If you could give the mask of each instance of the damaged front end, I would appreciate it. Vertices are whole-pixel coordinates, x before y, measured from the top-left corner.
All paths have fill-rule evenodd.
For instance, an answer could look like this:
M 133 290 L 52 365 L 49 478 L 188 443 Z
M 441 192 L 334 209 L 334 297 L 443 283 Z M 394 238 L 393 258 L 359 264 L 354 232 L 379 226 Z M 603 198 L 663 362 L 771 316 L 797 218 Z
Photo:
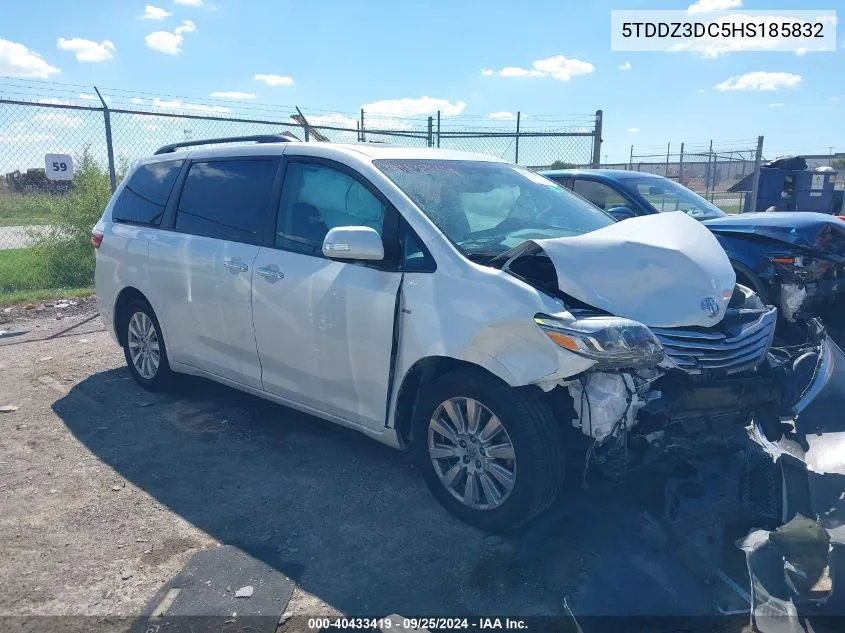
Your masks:
M 817 319 L 792 324 L 785 337 L 776 336 L 777 309 L 763 304 L 752 289 L 736 284 L 727 258 L 710 233 L 679 217 L 668 224 L 664 214 L 659 237 L 644 223 L 637 228 L 634 220 L 579 237 L 526 243 L 499 257 L 496 263 L 504 270 L 563 302 L 568 311 L 558 315 L 537 314 L 534 322 L 559 347 L 595 362 L 589 370 L 559 380 L 553 390 L 559 403 L 569 403 L 571 424 L 585 442 L 586 468 L 594 467 L 615 479 L 667 455 L 709 451 L 715 445 L 741 447 L 747 440 L 744 428 L 753 421 L 769 437 L 776 437 L 785 419 L 795 416 L 795 407 L 830 378 L 823 371 L 833 344 Z M 648 275 L 649 286 L 632 284 L 640 272 Z
M 753 420 L 769 436 L 774 437 L 780 430 L 783 418 L 791 415 L 804 394 L 825 377 L 822 370 L 827 338 L 816 320 L 804 325 L 803 339 L 773 344 L 777 310 L 762 305 L 749 289 L 737 286 L 723 320 L 712 328 L 651 328 L 662 357 L 656 362 L 654 350 L 648 357 L 653 363 L 612 369 L 602 368 L 573 377 L 563 385 L 571 398 L 574 412 L 571 424 L 590 440 L 589 453 L 591 464 L 615 478 L 670 454 L 688 455 L 692 452 L 705 452 L 717 445 L 742 445 L 744 436 L 743 428 Z

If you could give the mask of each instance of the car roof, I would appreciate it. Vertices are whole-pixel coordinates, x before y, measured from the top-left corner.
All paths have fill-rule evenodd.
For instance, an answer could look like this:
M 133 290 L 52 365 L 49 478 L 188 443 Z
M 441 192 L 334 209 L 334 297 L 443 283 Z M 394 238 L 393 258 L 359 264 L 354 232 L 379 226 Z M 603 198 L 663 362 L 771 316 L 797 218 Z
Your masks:
M 175 160 L 187 158 L 219 158 L 241 156 L 276 156 L 285 153 L 289 155 L 297 155 L 301 154 L 314 155 L 314 148 L 320 148 L 320 155 L 326 157 L 353 157 L 359 160 L 363 157 L 371 160 L 382 159 L 460 160 L 466 160 L 492 162 L 506 162 L 499 158 L 487 155 L 446 149 L 423 147 L 412 147 L 388 144 L 369 143 L 340 144 L 325 142 L 292 142 L 245 144 L 236 144 L 213 147 L 188 148 L 149 157 L 141 162 L 157 162 L 161 160 Z
M 664 178 L 661 176 L 646 172 L 632 171 L 617 169 L 558 169 L 556 170 L 541 170 L 540 173 L 547 177 L 562 177 L 591 176 L 598 179 L 619 180 L 640 177 Z

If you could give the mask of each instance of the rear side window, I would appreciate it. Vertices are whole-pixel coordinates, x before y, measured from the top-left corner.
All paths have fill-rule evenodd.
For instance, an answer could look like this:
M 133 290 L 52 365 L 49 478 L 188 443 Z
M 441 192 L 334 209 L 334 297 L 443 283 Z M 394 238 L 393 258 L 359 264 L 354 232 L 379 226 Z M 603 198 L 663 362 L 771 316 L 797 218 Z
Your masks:
M 180 197 L 175 225 L 175 231 L 201 236 L 252 244 L 258 244 L 260 232 L 267 216 L 277 164 L 275 160 L 244 160 L 195 162 L 191 166 Z
M 143 225 L 158 226 L 162 218 L 166 204 L 183 164 L 181 160 L 154 163 L 140 166 L 133 174 L 116 201 L 112 211 L 112 220 L 116 222 L 123 222 Z

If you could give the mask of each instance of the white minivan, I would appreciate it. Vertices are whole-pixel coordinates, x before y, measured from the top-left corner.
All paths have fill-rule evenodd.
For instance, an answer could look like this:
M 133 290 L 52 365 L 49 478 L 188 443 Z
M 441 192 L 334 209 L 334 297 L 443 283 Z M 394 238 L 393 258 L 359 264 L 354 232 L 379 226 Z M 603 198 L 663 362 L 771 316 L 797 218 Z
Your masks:
M 137 163 L 120 185 L 91 236 L 96 250 L 96 286 L 102 318 L 124 351 L 129 369 L 139 385 L 152 390 L 166 388 L 175 372 L 201 376 L 357 430 L 396 448 L 413 447 L 433 494 L 457 517 L 489 531 L 506 531 L 522 526 L 549 506 L 561 490 L 566 472 L 586 473 L 589 467 L 617 477 L 666 448 L 742 426 L 753 420 L 770 433 L 785 411 L 799 411 L 827 381 L 833 348 L 820 327 L 810 322 L 803 344 L 773 347 L 777 309 L 763 305 L 750 289 L 737 285 L 729 260 L 709 230 L 683 213 L 658 214 L 619 223 L 580 197 L 532 171 L 491 157 L 430 148 L 290 142 L 284 137 L 262 136 L 176 143 Z M 801 363 L 803 385 L 791 385 L 793 360 Z

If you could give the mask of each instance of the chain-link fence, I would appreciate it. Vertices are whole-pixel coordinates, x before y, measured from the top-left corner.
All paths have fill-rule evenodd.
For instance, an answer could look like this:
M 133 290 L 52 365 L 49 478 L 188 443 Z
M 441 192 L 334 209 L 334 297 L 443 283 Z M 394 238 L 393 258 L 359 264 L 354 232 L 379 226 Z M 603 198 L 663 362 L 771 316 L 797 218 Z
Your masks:
M 743 204 L 744 193 L 729 190 L 746 178 L 749 185 L 749 192 L 754 196 L 757 180 L 754 175 L 758 174 L 762 160 L 763 136 L 758 139 L 732 142 L 710 142 L 706 144 L 669 144 L 659 147 L 631 147 L 628 163 L 609 164 L 604 166 L 611 168 L 637 171 L 660 175 L 677 181 L 714 203 L 728 213 L 740 213 Z
M 31 296 L 57 289 L 90 287 L 93 280 L 93 253 L 89 242 L 90 230 L 102 212 L 114 188 L 134 160 L 150 155 L 163 145 L 180 141 L 263 134 L 284 134 L 298 140 L 343 143 L 383 143 L 427 147 L 439 147 L 488 154 L 537 169 L 561 164 L 594 165 L 600 149 L 601 113 L 566 119 L 541 117 L 531 121 L 517 113 L 500 122 L 475 117 L 442 115 L 399 117 L 363 111 L 354 114 L 224 102 L 218 100 L 152 96 L 116 91 L 63 87 L 59 84 L 0 83 L 0 299 L 10 300 L 12 295 Z

